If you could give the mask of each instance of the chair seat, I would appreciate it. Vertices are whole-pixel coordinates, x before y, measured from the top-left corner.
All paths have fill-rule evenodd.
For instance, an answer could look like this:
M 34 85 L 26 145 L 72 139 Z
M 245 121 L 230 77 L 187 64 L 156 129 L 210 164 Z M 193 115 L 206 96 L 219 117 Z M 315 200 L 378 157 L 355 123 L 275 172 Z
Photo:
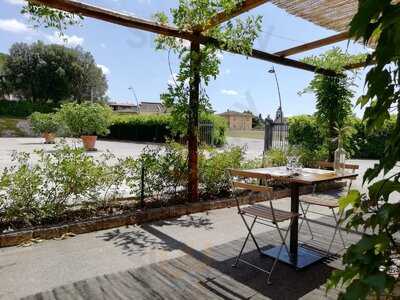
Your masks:
M 302 196 L 300 200 L 301 202 L 313 205 L 321 206 L 331 208 L 335 208 L 339 207 L 339 204 L 337 198 L 333 197 L 326 197 L 326 195 L 304 195 L 306 196 Z
M 274 212 L 275 216 L 275 222 L 282 222 L 288 220 L 297 216 L 299 216 L 299 214 L 294 213 L 280 210 L 276 209 L 274 209 L 272 213 L 272 208 L 262 205 L 258 204 L 254 205 L 253 205 L 243 208 L 241 208 L 241 212 L 245 214 L 253 216 L 272 221 L 274 221 L 274 217 L 273 212 Z

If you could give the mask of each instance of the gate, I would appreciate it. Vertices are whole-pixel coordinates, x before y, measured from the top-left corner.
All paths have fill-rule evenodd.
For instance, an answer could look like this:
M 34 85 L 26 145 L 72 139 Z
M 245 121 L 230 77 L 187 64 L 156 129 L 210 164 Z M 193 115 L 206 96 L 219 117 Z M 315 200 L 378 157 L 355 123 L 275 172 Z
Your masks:
M 199 139 L 200 143 L 213 146 L 213 134 L 214 126 L 212 123 L 204 122 L 200 122 L 199 125 Z
M 278 122 L 276 123 L 270 119 L 267 118 L 265 122 L 265 131 L 264 146 L 264 150 L 267 151 L 271 149 L 279 149 L 283 150 L 287 149 L 288 145 L 289 124 L 285 123 Z

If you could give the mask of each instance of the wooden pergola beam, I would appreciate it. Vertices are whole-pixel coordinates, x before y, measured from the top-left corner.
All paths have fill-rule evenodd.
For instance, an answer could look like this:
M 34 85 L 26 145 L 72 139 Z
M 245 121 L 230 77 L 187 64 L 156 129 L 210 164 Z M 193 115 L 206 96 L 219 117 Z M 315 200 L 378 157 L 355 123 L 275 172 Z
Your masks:
M 183 31 L 171 26 L 160 24 L 155 22 L 134 17 L 128 14 L 115 11 L 73 0 L 28 0 L 33 3 L 49 7 L 76 14 L 97 19 L 127 27 L 142 30 L 153 33 L 168 36 L 179 38 L 203 44 L 211 43 L 222 50 L 237 54 L 243 55 L 242 53 L 236 52 L 229 49 L 221 42 L 213 38 L 202 35 L 198 35 L 188 31 Z M 308 71 L 332 76 L 339 75 L 331 70 L 317 68 L 314 66 L 298 61 L 282 57 L 255 49 L 253 49 L 252 54 L 248 55 L 249 57 Z
M 257 7 L 270 1 L 271 0 L 244 0 L 242 4 L 241 4 L 235 9 L 231 11 L 227 12 L 221 12 L 212 17 L 205 28 L 204 27 L 202 31 L 206 31 L 227 21 L 233 18 L 251 10 Z
M 349 33 L 347 32 L 343 32 L 326 38 L 317 40 L 312 42 L 301 45 L 281 51 L 275 53 L 275 55 L 282 57 L 285 57 L 293 55 L 318 48 L 328 45 L 332 44 L 349 39 Z
M 157 34 L 164 35 L 189 40 L 194 40 L 196 37 L 190 32 L 178 30 L 178 29 L 174 27 L 143 19 L 138 18 L 128 14 L 107 9 L 97 6 L 88 4 L 73 0 L 27 0 L 30 2 L 38 5 L 42 5 L 63 11 L 97 19 L 127 27 L 138 29 Z
M 344 69 L 349 70 L 364 68 L 366 68 L 368 66 L 375 65 L 376 63 L 377 62 L 373 60 L 371 61 L 367 61 L 361 62 L 350 64 L 345 66 Z

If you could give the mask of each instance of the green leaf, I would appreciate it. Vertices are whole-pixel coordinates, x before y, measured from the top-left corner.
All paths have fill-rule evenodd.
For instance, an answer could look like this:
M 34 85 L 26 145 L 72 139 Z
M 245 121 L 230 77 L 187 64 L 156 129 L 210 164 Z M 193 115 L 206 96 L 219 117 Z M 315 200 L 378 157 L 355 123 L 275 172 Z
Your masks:
M 339 208 L 342 213 L 349 205 L 356 206 L 361 200 L 361 195 L 359 191 L 355 190 L 351 190 L 348 194 L 347 196 L 344 196 L 339 199 Z

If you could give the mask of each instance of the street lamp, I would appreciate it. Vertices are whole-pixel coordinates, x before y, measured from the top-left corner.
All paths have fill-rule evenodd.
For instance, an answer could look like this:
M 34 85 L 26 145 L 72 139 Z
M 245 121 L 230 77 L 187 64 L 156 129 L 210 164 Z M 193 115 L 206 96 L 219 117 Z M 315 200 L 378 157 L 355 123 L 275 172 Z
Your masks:
M 280 90 L 279 84 L 276 71 L 273 65 L 269 71 L 267 71 L 271 74 L 274 74 L 277 86 L 278 93 L 279 97 L 279 107 L 282 111 L 282 102 Z
M 139 101 L 136 93 L 133 87 L 134 86 L 130 86 L 128 89 L 131 91 L 132 91 L 133 94 L 137 104 L 137 110 L 139 114 L 140 112 Z

